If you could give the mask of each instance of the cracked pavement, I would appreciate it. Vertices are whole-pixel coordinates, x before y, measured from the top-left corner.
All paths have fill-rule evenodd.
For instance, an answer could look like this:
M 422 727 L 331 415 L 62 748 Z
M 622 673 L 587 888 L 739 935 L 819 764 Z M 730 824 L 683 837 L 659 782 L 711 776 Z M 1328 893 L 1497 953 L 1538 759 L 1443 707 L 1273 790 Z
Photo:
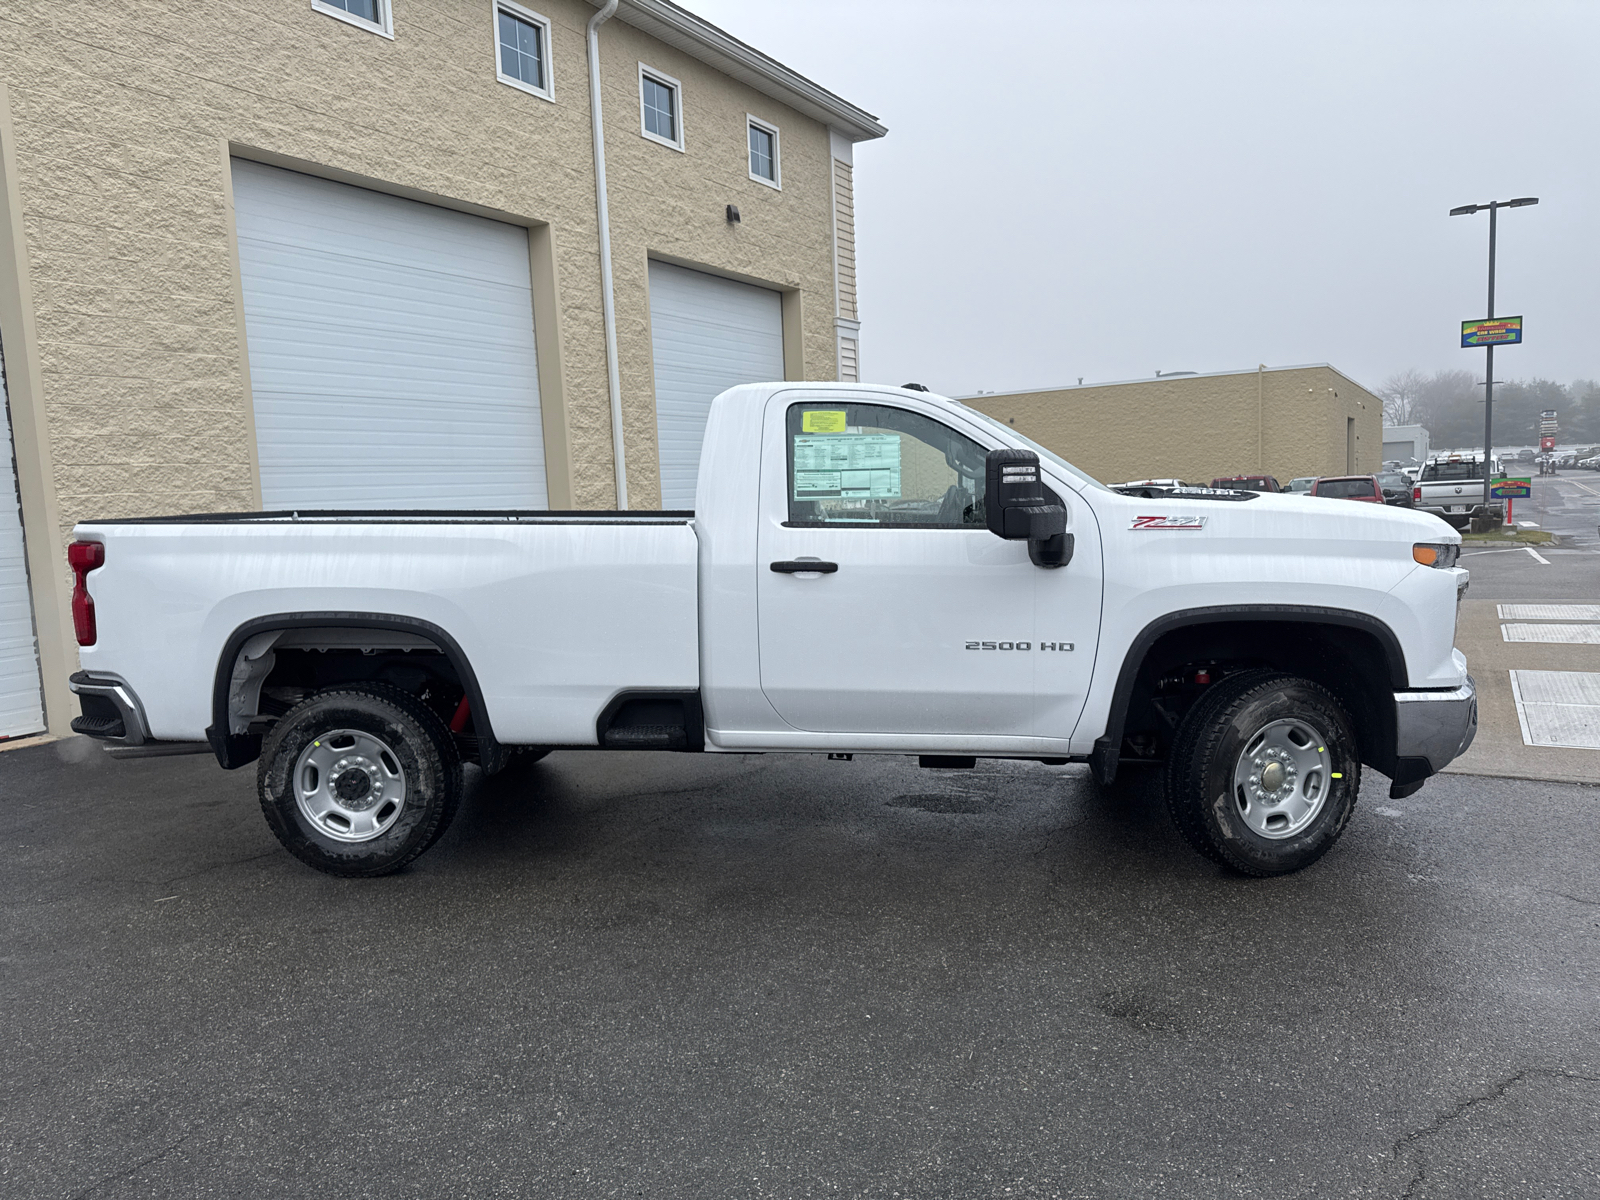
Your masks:
M 1079 768 L 984 762 L 973 772 L 920 771 L 906 759 L 564 754 L 474 785 L 453 830 L 410 870 L 379 881 L 340 881 L 313 873 L 277 849 L 255 805 L 253 770 L 224 773 L 205 757 L 113 762 L 73 741 L 0 753 L 0 1197 L 260 1196 L 1137 1197 L 1592 1197 L 1600 1192 L 1600 788 L 1450 775 L 1397 802 L 1374 776 L 1340 846 L 1307 872 L 1259 882 L 1225 875 L 1182 845 L 1149 785 L 1106 798 Z

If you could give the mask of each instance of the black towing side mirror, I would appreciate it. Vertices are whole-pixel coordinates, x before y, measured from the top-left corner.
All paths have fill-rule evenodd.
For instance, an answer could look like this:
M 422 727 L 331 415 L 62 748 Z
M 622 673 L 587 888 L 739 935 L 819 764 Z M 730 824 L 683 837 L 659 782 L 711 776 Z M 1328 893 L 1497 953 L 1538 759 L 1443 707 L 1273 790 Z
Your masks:
M 990 532 L 1005 540 L 1028 540 L 1030 560 L 1038 567 L 1055 568 L 1065 566 L 1072 558 L 1074 538 L 1066 532 L 1066 510 L 1059 498 L 1043 483 L 1037 454 L 1025 450 L 997 449 L 989 452 L 986 459 L 986 486 L 985 505 L 986 523 Z

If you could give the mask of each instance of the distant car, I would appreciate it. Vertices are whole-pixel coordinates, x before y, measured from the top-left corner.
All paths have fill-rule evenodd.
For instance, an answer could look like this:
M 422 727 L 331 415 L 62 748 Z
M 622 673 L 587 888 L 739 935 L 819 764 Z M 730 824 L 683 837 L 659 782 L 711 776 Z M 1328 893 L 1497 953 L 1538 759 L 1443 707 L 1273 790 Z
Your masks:
M 1217 489 L 1277 493 L 1284 490 L 1275 477 L 1260 475 L 1254 475 L 1212 479 L 1210 487 Z
M 1376 476 L 1365 476 L 1327 477 L 1318 478 L 1312 486 L 1310 494 L 1323 497 L 1383 504 L 1385 500 L 1382 489 Z
M 1308 493 L 1318 477 L 1297 477 L 1291 479 L 1284 490 L 1289 493 Z
M 1412 480 L 1400 471 L 1380 473 L 1375 477 L 1380 487 L 1384 503 L 1393 506 L 1410 508 L 1414 506 Z

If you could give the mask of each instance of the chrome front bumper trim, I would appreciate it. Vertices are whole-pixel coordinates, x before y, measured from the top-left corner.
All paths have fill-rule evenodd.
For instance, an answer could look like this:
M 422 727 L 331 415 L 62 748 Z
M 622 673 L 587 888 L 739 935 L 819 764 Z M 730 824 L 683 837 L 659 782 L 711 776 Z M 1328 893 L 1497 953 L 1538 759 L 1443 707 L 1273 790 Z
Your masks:
M 1474 740 L 1478 726 L 1478 709 L 1475 682 L 1470 675 L 1461 687 L 1446 691 L 1410 691 L 1393 693 L 1396 706 L 1397 758 L 1425 758 L 1434 774 L 1466 751 Z

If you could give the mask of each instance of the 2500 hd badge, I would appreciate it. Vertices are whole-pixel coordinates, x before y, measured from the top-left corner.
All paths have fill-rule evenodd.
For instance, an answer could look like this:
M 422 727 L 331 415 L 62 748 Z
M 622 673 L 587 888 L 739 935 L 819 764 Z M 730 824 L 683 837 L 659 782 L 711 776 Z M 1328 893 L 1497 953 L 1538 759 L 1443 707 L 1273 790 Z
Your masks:
M 1031 641 L 967 641 L 964 648 L 970 650 L 1029 651 L 1035 647 Z M 1038 650 L 1043 651 L 1072 651 L 1075 645 L 1070 642 L 1047 641 L 1038 643 Z

